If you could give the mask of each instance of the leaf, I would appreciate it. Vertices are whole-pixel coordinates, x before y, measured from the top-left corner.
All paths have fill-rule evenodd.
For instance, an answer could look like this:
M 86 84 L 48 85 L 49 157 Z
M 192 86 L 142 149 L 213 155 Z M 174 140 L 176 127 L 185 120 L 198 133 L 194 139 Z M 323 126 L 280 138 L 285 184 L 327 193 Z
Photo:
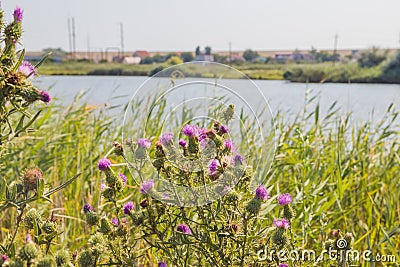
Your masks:
M 43 110 L 39 110 L 26 125 L 19 130 L 15 133 L 15 136 L 18 136 L 18 134 L 24 131 L 29 127 L 30 127 L 40 114 L 42 111 Z
M 25 54 L 25 50 L 24 48 L 21 52 L 20 56 L 18 60 L 13 69 L 13 72 L 16 72 L 18 68 L 23 60 Z
M 44 192 L 44 180 L 42 179 L 38 180 L 37 181 L 37 197 L 38 199 L 42 197 Z

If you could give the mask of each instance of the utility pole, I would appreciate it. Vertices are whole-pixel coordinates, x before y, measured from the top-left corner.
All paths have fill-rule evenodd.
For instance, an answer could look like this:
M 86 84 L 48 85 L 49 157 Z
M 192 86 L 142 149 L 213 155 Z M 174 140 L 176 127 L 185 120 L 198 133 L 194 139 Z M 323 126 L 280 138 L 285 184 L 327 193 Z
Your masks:
M 68 34 L 69 48 L 69 52 L 71 56 L 72 54 L 72 44 L 71 33 L 72 35 L 71 30 L 71 19 L 72 18 L 68 17 Z
M 334 42 L 333 57 L 333 66 L 335 65 L 336 57 L 337 50 L 338 38 L 338 34 L 336 33 L 334 38 Z
M 120 23 L 120 35 L 121 41 L 120 39 L 121 45 L 121 55 L 123 58 L 124 54 L 124 34 L 123 27 L 123 23 Z
M 75 20 L 73 16 L 72 18 L 72 44 L 73 56 L 74 60 L 76 56 L 76 37 Z
M 87 33 L 87 57 L 90 62 L 90 35 L 91 34 Z

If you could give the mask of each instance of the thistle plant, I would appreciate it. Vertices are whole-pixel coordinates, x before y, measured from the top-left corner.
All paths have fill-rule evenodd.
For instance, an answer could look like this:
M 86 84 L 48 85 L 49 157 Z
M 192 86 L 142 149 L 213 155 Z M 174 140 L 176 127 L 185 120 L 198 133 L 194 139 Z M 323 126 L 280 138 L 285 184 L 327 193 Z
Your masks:
M 31 167 L 12 177 L 5 177 L 0 174 L 0 214 L 10 218 L 11 226 L 2 225 L 2 231 L 9 232 L 4 240 L 0 240 L 0 266 L 67 266 L 71 259 L 67 252 L 61 250 L 56 254 L 51 249 L 61 232 L 58 222 L 52 214 L 45 215 L 37 210 L 33 204 L 39 200 L 51 201 L 50 196 L 70 184 L 77 176 L 54 188 L 45 188 L 46 176 L 39 167 Z M 40 63 L 35 66 L 28 62 L 23 60 L 25 51 L 20 45 L 20 40 L 22 33 L 23 10 L 17 6 L 13 13 L 13 21 L 7 25 L 4 20 L 4 12 L 0 9 L 0 33 L 1 37 L 0 54 L 0 160 L 8 146 L 13 140 L 28 131 L 41 112 L 40 108 L 34 116 L 30 112 L 30 107 L 37 101 L 47 104 L 52 100 L 49 93 L 34 86 L 31 80 L 38 73 L 37 68 Z M 26 236 L 21 246 L 21 236 Z
M 155 141 L 145 137 L 134 140 L 124 140 L 125 146 L 118 143 L 98 162 L 98 169 L 104 173 L 104 182 L 101 187 L 104 204 L 94 208 L 88 203 L 83 208 L 87 224 L 93 229 L 87 247 L 81 251 L 78 257 L 79 266 L 109 265 L 140 266 L 228 266 L 250 266 L 258 263 L 257 251 L 271 240 L 272 245 L 282 248 L 292 246 L 291 221 L 295 219 L 295 213 L 289 205 L 291 201 L 290 195 L 286 194 L 279 197 L 279 204 L 283 205 L 283 219 L 275 219 L 271 210 L 276 206 L 274 199 L 265 185 L 260 184 L 254 191 L 249 188 L 253 173 L 252 167 L 246 165 L 245 158 L 236 151 L 235 145 L 229 138 L 229 121 L 233 113 L 233 105 L 223 113 L 224 123 L 215 120 L 209 127 L 202 128 L 198 125 L 188 124 L 183 127 L 182 132 L 183 137 L 174 145 L 175 139 L 172 133 L 161 133 Z M 187 204 L 191 201 L 196 204 L 202 196 L 189 189 L 182 196 L 174 195 L 174 188 L 184 185 L 194 188 L 205 184 L 214 185 L 215 191 L 221 195 L 216 201 L 199 205 L 178 205 L 170 199 L 177 196 L 183 204 Z M 130 187 L 125 175 L 119 174 L 114 169 L 127 166 L 141 183 L 135 191 L 130 193 L 127 199 L 123 192 Z M 144 165 L 145 159 L 150 160 L 160 179 L 151 179 Z M 133 153 L 135 161 L 127 160 L 126 153 Z M 170 188 L 163 186 L 163 180 L 173 182 Z M 267 264 L 279 266 L 278 260 Z M 125 159 L 128 163 L 118 163 L 118 159 Z M 202 163 L 205 168 L 195 168 Z

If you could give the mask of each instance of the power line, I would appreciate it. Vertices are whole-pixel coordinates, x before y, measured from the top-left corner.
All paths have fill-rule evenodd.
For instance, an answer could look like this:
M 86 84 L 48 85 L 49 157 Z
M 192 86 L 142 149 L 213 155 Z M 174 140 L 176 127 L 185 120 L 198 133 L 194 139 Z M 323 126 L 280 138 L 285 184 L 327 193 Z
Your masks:
M 121 55 L 124 56 L 124 34 L 123 27 L 123 23 L 120 23 L 120 35 L 121 41 L 120 39 L 121 45 Z
M 336 33 L 334 38 L 334 42 L 333 57 L 333 65 L 335 65 L 337 50 L 338 41 L 338 37 L 339 37 L 337 33 Z

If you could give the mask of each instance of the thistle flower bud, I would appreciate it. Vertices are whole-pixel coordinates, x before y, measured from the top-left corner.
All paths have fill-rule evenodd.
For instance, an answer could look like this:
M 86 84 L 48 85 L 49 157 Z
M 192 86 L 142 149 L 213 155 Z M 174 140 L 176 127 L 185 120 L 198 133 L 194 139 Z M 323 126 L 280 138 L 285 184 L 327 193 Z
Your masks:
M 50 221 L 46 221 L 42 224 L 41 229 L 47 234 L 51 234 L 57 231 L 57 224 L 54 222 Z
M 272 239 L 273 243 L 277 245 L 277 246 L 281 246 L 285 245 L 287 241 L 287 237 L 286 237 L 284 228 L 278 228 L 274 233 L 272 237 Z
M 32 169 L 27 169 L 23 177 L 23 182 L 25 193 L 28 193 L 28 191 L 37 189 L 38 182 L 43 179 L 42 171 L 38 168 L 30 168 Z
M 55 261 L 53 257 L 47 256 L 39 260 L 36 266 L 39 267 L 54 267 L 55 265 Z
M 158 265 L 158 267 L 168 267 L 166 263 L 167 262 L 159 262 Z
M 340 229 L 335 229 L 337 230 L 333 230 L 332 233 L 332 237 L 337 238 L 337 239 L 340 238 Z
M 112 230 L 112 225 L 109 219 L 105 218 L 101 218 L 100 223 L 99 231 L 100 233 L 107 234 L 111 232 Z
M 296 213 L 290 205 L 285 205 L 284 208 L 283 217 L 289 220 L 293 219 L 296 215 Z
M 115 191 L 114 189 L 110 187 L 106 187 L 101 193 L 103 197 L 105 197 L 107 199 L 113 199 L 115 196 Z
M 117 182 L 119 179 L 119 178 L 114 172 L 110 170 L 106 170 L 105 172 L 106 176 L 106 182 L 109 187 L 114 187 Z
M 132 201 L 128 201 L 130 202 L 125 203 L 123 207 L 123 211 L 125 215 L 130 215 L 135 209 L 134 205 Z
M 95 212 L 91 211 L 86 213 L 86 222 L 91 226 L 97 225 L 100 219 L 98 214 Z
M 219 149 L 220 149 L 224 146 L 225 142 L 224 138 L 216 134 L 217 133 L 213 130 L 207 130 L 206 132 L 206 136 L 212 140 L 215 144 L 215 146 Z
M 157 159 L 152 162 L 153 166 L 158 170 L 156 171 L 160 171 L 160 170 L 164 165 L 164 160 L 162 159 Z
M 13 13 L 14 21 L 17 22 L 21 22 L 23 18 L 23 11 L 19 6 L 15 6 L 17 7 L 15 8 Z
M 121 144 L 118 142 L 114 141 L 113 143 L 114 149 L 114 151 L 113 151 L 115 155 L 119 156 L 123 156 L 124 154 L 124 152 L 122 144 Z
M 231 204 L 235 204 L 240 200 L 241 196 L 237 192 L 233 190 L 234 191 L 229 192 L 224 198 L 226 202 Z
M 19 257 L 23 260 L 29 261 L 36 258 L 38 255 L 38 250 L 34 242 L 28 242 L 23 246 L 19 252 Z
M 240 227 L 238 223 L 234 222 L 230 224 L 229 223 L 228 230 L 234 233 L 238 233 L 238 232 L 240 229 Z
M 10 259 L 3 263 L 5 264 L 1 265 L 4 267 L 24 267 L 24 263 L 19 259 L 15 259 L 15 260 Z
M 86 250 L 79 254 L 77 261 L 78 261 L 78 266 L 81 267 L 90 267 L 94 266 L 95 260 L 94 256 L 92 254 L 89 250 Z
M 250 213 L 250 214 L 257 215 L 259 212 L 261 208 L 261 200 L 262 199 L 254 197 L 256 198 L 251 199 L 246 206 L 246 211 Z
M 266 199 L 270 198 L 268 190 L 262 185 L 259 185 L 256 190 L 255 195 L 255 197 L 260 199 L 263 200 L 268 200 Z
M 134 212 L 130 213 L 130 216 L 134 225 L 137 226 L 141 225 L 144 221 L 144 215 L 142 211 L 136 211 L 138 212 Z
M 64 250 L 58 250 L 55 255 L 55 259 L 57 267 L 64 267 L 68 266 L 70 262 L 71 256 L 68 251 Z
M 1 255 L 0 260 L 0 266 L 4 263 L 9 260 L 9 257 L 6 255 Z
M 107 158 L 103 158 L 98 161 L 98 168 L 100 171 L 104 171 L 110 168 L 111 166 L 111 161 L 108 159 Z
M 40 223 L 41 221 L 41 216 L 38 211 L 34 208 L 32 208 L 25 214 L 24 223 L 26 228 L 29 229 L 34 229 L 36 223 Z
M 283 194 L 279 195 L 277 201 L 278 199 L 278 204 L 283 206 L 288 205 L 292 202 L 292 198 L 290 194 L 286 193 L 287 194 Z
M 223 110 L 222 115 L 223 119 L 227 122 L 231 120 L 233 118 L 234 112 L 234 105 L 232 104 L 231 103 L 228 107 Z
M 148 199 L 146 198 L 145 198 L 141 200 L 139 204 L 142 208 L 144 208 L 148 207 L 149 203 Z
M 195 155 L 199 152 L 200 148 L 200 145 L 199 140 L 197 136 L 193 136 L 195 137 L 190 137 L 189 140 L 187 148 L 188 153 L 192 154 L 190 155 Z

